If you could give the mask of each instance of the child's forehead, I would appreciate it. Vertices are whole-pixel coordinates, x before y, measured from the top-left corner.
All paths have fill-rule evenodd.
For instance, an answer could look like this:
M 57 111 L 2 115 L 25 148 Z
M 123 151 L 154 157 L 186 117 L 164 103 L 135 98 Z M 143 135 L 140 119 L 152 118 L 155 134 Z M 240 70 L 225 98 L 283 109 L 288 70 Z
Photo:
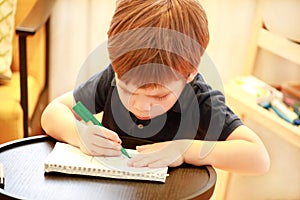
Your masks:
M 127 69 L 123 69 L 122 66 L 121 67 L 116 69 L 116 71 L 120 70 L 120 68 L 122 69 L 121 73 L 115 73 L 116 77 L 117 77 L 123 82 L 126 84 L 132 83 L 130 84 L 136 85 L 140 87 L 142 86 L 149 87 L 157 87 L 165 85 L 167 85 L 172 82 L 175 81 L 181 80 L 185 80 L 185 77 L 180 73 L 171 67 L 163 65 L 164 64 L 154 63 L 148 63 L 146 64 L 145 64 L 134 66 Z M 127 73 L 122 72 L 124 71 Z
M 175 88 L 181 87 L 184 85 L 184 81 L 180 80 L 176 80 L 167 82 L 159 83 L 152 82 L 143 84 L 137 84 L 130 82 L 125 82 L 121 80 L 116 77 L 116 79 L 117 87 L 121 87 L 120 88 L 128 91 L 133 93 L 138 90 L 142 90 L 146 91 L 150 93 L 165 93 L 169 91 L 174 91 L 177 89 Z

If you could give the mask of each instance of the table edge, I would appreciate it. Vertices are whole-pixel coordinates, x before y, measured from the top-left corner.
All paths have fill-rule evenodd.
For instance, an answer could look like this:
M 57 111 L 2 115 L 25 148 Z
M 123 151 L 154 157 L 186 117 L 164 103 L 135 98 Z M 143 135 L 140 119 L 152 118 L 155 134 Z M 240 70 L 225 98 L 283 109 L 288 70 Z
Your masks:
M 40 135 L 36 136 L 33 136 L 16 140 L 15 140 L 1 144 L 0 145 L 0 153 L 20 146 L 23 145 L 31 144 L 41 142 L 47 141 L 51 141 L 52 140 L 53 142 L 58 141 L 53 138 L 47 135 Z M 213 167 L 209 165 L 204 166 L 209 175 L 209 179 L 206 185 L 200 190 L 195 193 L 194 193 L 184 199 L 191 199 L 198 198 L 200 194 L 202 196 L 207 195 L 211 196 L 216 183 L 216 172 Z M 21 199 L 23 198 L 12 194 L 11 194 L 0 188 L 0 194 L 1 198 L 14 199 Z
M 11 141 L 1 144 L 0 145 L 0 153 L 5 151 L 8 150 L 12 149 L 16 147 L 18 147 L 22 145 L 30 144 L 40 142 L 52 140 L 55 142 L 56 140 L 53 138 L 47 135 L 39 135 L 37 136 L 32 136 L 25 138 L 15 140 Z
M 194 193 L 189 196 L 183 199 L 196 199 L 201 198 L 205 196 L 210 198 L 211 197 L 214 190 L 214 189 L 216 182 L 217 177 L 216 172 L 213 167 L 209 165 L 206 165 L 201 167 L 205 167 L 207 172 L 208 172 L 209 178 L 209 179 L 206 185 L 200 190 L 195 193 Z

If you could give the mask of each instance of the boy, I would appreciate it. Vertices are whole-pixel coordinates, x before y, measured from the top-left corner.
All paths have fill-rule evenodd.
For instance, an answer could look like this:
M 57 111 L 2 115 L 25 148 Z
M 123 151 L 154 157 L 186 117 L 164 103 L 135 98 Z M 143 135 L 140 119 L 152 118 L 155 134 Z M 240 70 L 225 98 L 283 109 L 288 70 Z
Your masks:
M 108 48 L 111 64 L 103 71 L 95 75 L 72 92 L 67 93 L 57 98 L 47 106 L 42 117 L 42 125 L 44 130 L 53 137 L 78 147 L 87 154 L 109 156 L 121 156 L 121 136 L 146 139 L 154 143 L 136 147 L 140 154 L 134 157 L 127 164 L 134 167 L 158 167 L 167 166 L 174 167 L 186 162 L 197 166 L 208 165 L 228 171 L 256 174 L 267 173 L 269 166 L 269 156 L 262 142 L 254 132 L 242 124 L 241 120 L 225 105 L 224 95 L 207 85 L 197 70 L 202 55 L 209 41 L 209 35 L 206 15 L 200 4 L 195 0 L 119 0 L 108 33 Z M 74 119 L 78 117 L 72 110 L 74 101 L 80 101 L 85 105 L 95 114 L 103 111 L 103 117 L 102 122 L 105 128 L 92 125 L 86 125 Z

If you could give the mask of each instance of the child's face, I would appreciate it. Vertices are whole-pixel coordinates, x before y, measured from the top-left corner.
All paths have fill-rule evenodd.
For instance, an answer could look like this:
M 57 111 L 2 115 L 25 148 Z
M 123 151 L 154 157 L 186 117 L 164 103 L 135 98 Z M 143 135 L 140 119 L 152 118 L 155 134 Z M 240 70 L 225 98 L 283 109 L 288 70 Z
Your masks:
M 139 119 L 144 120 L 150 119 L 158 116 L 168 111 L 176 102 L 186 84 L 186 82 L 182 80 L 178 81 L 173 81 L 160 87 L 156 87 L 138 88 L 131 84 L 126 84 L 116 77 L 116 83 L 118 92 L 121 100 L 124 106 Z

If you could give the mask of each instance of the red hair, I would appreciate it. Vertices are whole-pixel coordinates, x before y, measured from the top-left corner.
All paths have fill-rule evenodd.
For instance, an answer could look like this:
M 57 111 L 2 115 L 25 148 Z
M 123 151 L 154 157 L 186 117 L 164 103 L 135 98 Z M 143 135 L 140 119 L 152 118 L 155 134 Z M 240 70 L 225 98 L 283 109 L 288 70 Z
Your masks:
M 209 39 L 208 24 L 205 12 L 197 0 L 119 0 L 108 32 L 108 49 L 113 68 L 120 79 L 128 72 L 134 68 L 143 65 L 149 65 L 148 70 L 143 70 L 143 72 L 131 74 L 130 79 L 134 81 L 159 75 L 163 79 L 170 77 L 178 77 L 177 72 L 186 79 L 198 66 L 202 55 L 207 46 Z M 173 75 L 167 70 L 157 71 L 159 68 L 151 67 L 154 63 L 170 67 Z

